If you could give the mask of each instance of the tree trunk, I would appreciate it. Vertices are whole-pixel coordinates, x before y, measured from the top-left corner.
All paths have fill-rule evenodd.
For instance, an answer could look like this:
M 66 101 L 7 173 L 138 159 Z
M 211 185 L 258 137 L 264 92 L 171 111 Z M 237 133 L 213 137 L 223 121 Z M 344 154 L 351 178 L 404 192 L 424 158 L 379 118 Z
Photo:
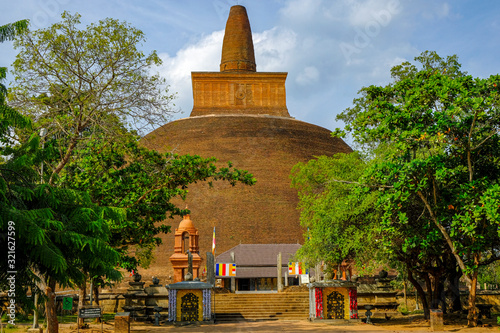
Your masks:
M 83 307 L 86 303 L 86 282 L 83 282 L 79 287 L 79 294 L 78 307 L 79 309 Z M 78 327 L 82 328 L 84 325 L 84 318 L 78 318 L 77 323 L 78 323 Z
M 437 286 L 437 290 L 438 300 L 440 305 L 443 312 L 443 314 L 447 314 L 448 310 L 448 308 L 446 300 L 446 296 L 445 285 L 446 280 L 443 276 L 440 280 L 438 285 Z
M 442 305 L 442 299 L 441 294 L 442 296 L 442 290 L 441 286 L 442 284 L 441 279 L 441 275 L 440 273 L 436 273 L 432 275 L 434 281 L 433 286 L 432 297 L 431 308 L 434 309 L 439 309 L 439 304 L 441 303 Z M 444 313 L 445 308 L 443 306 L 442 308 Z
M 46 310 L 47 332 L 54 333 L 58 333 L 58 322 L 56 309 L 55 294 L 55 288 L 56 284 L 55 281 L 49 280 L 48 287 L 47 285 L 46 292 L 47 298 L 45 306 Z
M 92 291 L 93 293 L 93 301 L 94 301 L 96 306 L 99 306 L 99 285 L 98 285 L 94 283 L 93 286 L 91 293 Z M 96 318 L 96 323 L 100 323 L 101 322 L 101 318 Z
M 449 279 L 449 286 L 448 291 L 451 296 L 452 302 L 452 311 L 461 313 L 462 311 L 462 305 L 460 297 L 460 291 L 459 286 L 460 278 L 462 274 L 461 270 L 457 271 L 459 272 L 453 272 L 455 273 L 451 275 Z
M 434 309 L 433 299 L 434 295 L 433 293 L 432 284 L 428 273 L 423 273 L 425 274 L 420 274 L 420 277 L 423 278 L 426 284 L 426 286 L 428 297 L 427 299 L 429 306 L 430 309 Z
M 478 274 L 477 270 L 472 273 L 471 281 L 472 281 L 470 285 L 469 286 L 469 292 L 468 307 L 469 305 L 468 314 L 468 326 L 471 327 L 475 327 L 477 326 L 478 316 L 477 309 L 475 305 L 476 301 L 477 276 Z
M 404 295 L 404 301 L 405 307 L 408 311 L 407 295 L 407 283 L 406 279 L 403 279 Z
M 427 301 L 427 298 L 423 289 L 416 279 L 413 276 L 413 275 L 412 271 L 408 269 L 408 279 L 416 289 L 418 294 L 420 297 L 422 302 L 424 313 L 425 320 L 430 318 L 430 312 L 429 305 Z
M 93 300 L 95 303 L 95 305 L 99 306 L 99 285 L 94 284 L 93 287 Z
M 69 145 L 66 152 L 64 156 L 55 169 L 52 173 L 49 180 L 49 185 L 53 186 L 54 176 L 59 174 L 59 173 L 69 161 L 73 151 L 77 144 L 80 131 L 79 130 L 79 125 L 77 125 L 77 129 L 74 131 L 76 132 L 70 140 Z

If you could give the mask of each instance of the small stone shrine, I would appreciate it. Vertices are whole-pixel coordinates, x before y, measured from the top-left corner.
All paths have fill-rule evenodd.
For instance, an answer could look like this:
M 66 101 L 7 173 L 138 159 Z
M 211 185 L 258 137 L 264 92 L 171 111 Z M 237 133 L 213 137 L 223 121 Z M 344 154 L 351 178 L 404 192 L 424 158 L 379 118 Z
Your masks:
M 168 290 L 169 302 L 169 307 L 168 320 L 175 323 L 184 322 L 213 321 L 212 304 L 212 292 L 213 284 L 202 282 L 197 278 L 193 279 L 193 255 L 188 252 L 188 272 L 186 273 L 184 281 L 171 284 L 166 286 Z M 209 276 L 214 276 L 213 270 L 213 265 L 206 268 L 209 270 Z M 213 263 L 213 257 L 212 253 L 207 253 L 208 261 Z
M 398 304 L 396 297 L 397 292 L 391 285 L 392 278 L 388 278 L 388 272 L 382 270 L 379 274 L 379 276 L 375 278 L 375 284 L 371 283 L 361 284 L 358 285 L 358 295 L 359 303 L 365 306 L 369 306 L 373 309 L 375 313 L 389 313 L 397 311 Z
M 157 319 L 162 320 L 166 319 L 169 316 L 166 312 L 168 308 L 168 292 L 163 285 L 159 284 L 160 280 L 155 277 L 152 278 L 153 284 L 150 284 L 149 287 L 145 287 L 144 291 L 148 296 L 146 299 L 146 308 L 148 319 L 153 320 Z M 159 313 L 164 311 L 166 313 Z
M 308 284 L 309 290 L 309 303 L 310 309 L 309 314 L 310 320 L 328 319 L 341 320 L 354 320 L 358 319 L 357 297 L 357 284 L 351 281 L 337 280 L 326 280 L 328 281 L 315 282 Z
M 174 270 L 174 283 L 183 281 L 183 277 L 185 276 L 188 265 L 188 251 L 192 256 L 192 278 L 197 278 L 199 275 L 199 269 L 202 260 L 198 253 L 199 253 L 198 237 L 199 238 L 198 230 L 195 228 L 189 214 L 184 216 L 178 227 L 175 231 L 174 253 L 169 257 Z
M 145 282 L 141 282 L 141 275 L 137 273 L 133 275 L 134 282 L 129 282 L 129 287 L 124 295 L 125 299 L 125 304 L 122 308 L 127 312 L 131 312 L 130 313 L 131 318 L 135 320 L 142 321 L 146 320 L 147 316 L 146 311 L 146 299 L 148 296 L 144 290 L 144 286 Z

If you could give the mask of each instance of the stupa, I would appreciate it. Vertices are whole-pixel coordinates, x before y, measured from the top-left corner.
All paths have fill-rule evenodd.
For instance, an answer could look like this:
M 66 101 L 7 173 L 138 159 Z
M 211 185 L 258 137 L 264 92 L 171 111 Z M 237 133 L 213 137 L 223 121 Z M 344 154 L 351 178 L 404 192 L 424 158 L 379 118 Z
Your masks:
M 290 173 L 293 166 L 299 162 L 305 162 L 317 156 L 352 152 L 351 148 L 339 138 L 332 137 L 330 130 L 292 118 L 287 110 L 285 82 L 288 73 L 280 72 L 257 72 L 251 30 L 245 7 L 239 5 L 231 7 L 225 31 L 220 68 L 220 72 L 192 72 L 193 100 L 193 109 L 189 117 L 170 122 L 145 136 L 141 141 L 144 146 L 158 151 L 218 158 L 220 167 L 231 161 L 236 168 L 247 170 L 255 176 L 257 184 L 253 186 L 237 185 L 233 187 L 223 182 L 214 182 L 213 188 L 201 183 L 190 186 L 186 201 L 196 222 L 199 233 L 199 252 L 202 257 L 211 250 L 213 226 L 216 227 L 216 252 L 221 253 L 239 244 L 302 243 L 304 230 L 300 227 L 297 192 L 290 187 Z M 142 274 L 167 278 L 174 274 L 168 258 L 173 254 L 174 233 L 163 235 L 163 245 L 156 250 L 156 262 L 150 269 L 141 271 Z M 173 225 L 177 221 L 164 221 Z

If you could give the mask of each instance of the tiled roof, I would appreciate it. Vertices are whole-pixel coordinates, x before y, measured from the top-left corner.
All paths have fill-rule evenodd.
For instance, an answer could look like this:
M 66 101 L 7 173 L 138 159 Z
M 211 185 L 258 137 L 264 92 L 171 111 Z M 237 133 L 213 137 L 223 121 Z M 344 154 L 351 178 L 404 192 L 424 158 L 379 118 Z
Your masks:
M 234 252 L 235 261 L 237 268 L 237 276 L 241 266 L 242 267 L 265 267 L 274 266 L 274 273 L 272 276 L 276 275 L 276 269 L 278 253 L 282 252 L 282 265 L 287 267 L 289 260 L 301 246 L 300 244 L 240 244 L 221 254 L 216 257 L 216 263 L 231 263 L 231 252 Z
M 236 272 L 236 278 L 277 278 L 277 268 L 275 263 L 275 267 L 237 267 Z M 285 265 L 282 270 L 282 276 L 285 276 L 285 273 L 289 271 Z

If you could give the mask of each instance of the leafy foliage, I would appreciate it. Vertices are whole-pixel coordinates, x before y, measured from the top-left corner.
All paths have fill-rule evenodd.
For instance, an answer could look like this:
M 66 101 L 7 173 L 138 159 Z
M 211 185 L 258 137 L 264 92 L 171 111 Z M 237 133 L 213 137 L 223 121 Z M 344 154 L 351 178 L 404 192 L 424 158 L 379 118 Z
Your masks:
M 0 134 L 1 142 L 5 144 L 9 142 L 8 137 L 10 130 L 9 126 L 15 126 L 19 128 L 28 128 L 31 124 L 27 117 L 24 117 L 18 112 L 6 104 L 7 89 L 3 82 L 6 78 L 7 72 L 7 67 L 0 67 Z M 6 25 L 0 26 L 0 43 L 5 41 L 14 39 L 16 35 L 20 34 L 27 30 L 28 24 L 28 20 L 22 20 Z
M 2 240 L 2 247 L 7 248 L 7 239 L 15 244 L 15 268 L 8 267 L 7 255 L 0 263 L 2 281 L 6 282 L 6 275 L 8 270 L 18 270 L 16 282 L 19 289 L 16 295 L 25 295 L 28 287 L 37 290 L 36 283 L 40 277 L 66 285 L 84 278 L 83 271 L 98 272 L 110 280 L 119 280 L 121 275 L 115 268 L 119 258 L 118 253 L 109 246 L 110 231 L 108 225 L 109 219 L 116 218 L 116 213 L 111 209 L 95 206 L 85 192 L 62 189 L 38 183 L 38 176 L 32 165 L 40 162 L 39 137 L 34 135 L 25 143 L 16 147 L 2 147 L 1 154 L 8 157 L 0 166 L 0 233 Z M 7 238 L 8 232 L 14 230 L 11 238 Z
M 345 261 L 356 262 L 358 269 L 362 272 L 366 265 L 375 262 L 378 247 L 376 243 L 380 237 L 375 224 L 380 216 L 380 212 L 376 207 L 378 192 L 370 192 L 366 190 L 357 183 L 362 176 L 367 166 L 366 161 L 358 153 L 338 154 L 333 157 L 321 156 L 308 162 L 295 165 L 292 171 L 292 186 L 298 189 L 299 199 L 299 208 L 301 212 L 301 223 L 307 230 L 305 241 L 298 254 L 303 261 L 308 262 L 311 266 L 324 260 L 331 267 L 335 267 Z
M 354 105 L 338 117 L 347 123 L 346 128 L 359 144 L 385 143 L 394 147 L 383 162 L 378 163 L 372 170 L 373 181 L 388 187 L 382 199 L 386 204 L 383 222 L 386 226 L 406 224 L 415 204 L 422 208 L 420 219 L 427 221 L 436 227 L 423 230 L 429 240 L 442 238 L 463 272 L 470 288 L 470 324 L 475 325 L 474 304 L 478 267 L 499 259 L 500 233 L 498 224 L 500 209 L 499 193 L 500 113 L 499 109 L 500 75 L 493 75 L 488 78 L 474 78 L 461 72 L 456 57 L 440 58 L 435 52 L 426 52 L 415 59 L 422 64 L 422 68 L 406 63 L 392 69 L 392 73 L 396 81 L 384 87 L 376 86 L 365 87 L 360 90 L 361 97 L 354 101 Z
M 28 20 L 22 20 L 1 26 L 0 27 L 0 43 L 2 43 L 6 41 L 12 40 L 18 35 L 22 33 L 27 29 L 29 22 Z
M 86 271 L 98 274 L 109 280 L 118 281 L 122 276 L 116 269 L 119 257 L 118 253 L 108 244 L 111 233 L 108 226 L 111 219 L 117 219 L 117 210 L 98 206 L 92 203 L 87 193 L 55 187 L 41 183 L 36 166 L 44 162 L 44 153 L 40 148 L 40 138 L 36 135 L 30 135 L 21 142 L 11 139 L 11 133 L 18 131 L 33 132 L 32 120 L 5 103 L 6 91 L 5 86 L 1 84 L 0 99 L 0 140 L 3 144 L 0 148 L 0 153 L 3 157 L 0 163 L 0 237 L 2 248 L 15 251 L 13 255 L 7 256 L 0 262 L 0 288 L 4 289 L 8 272 L 16 269 L 16 296 L 20 305 L 32 305 L 32 300 L 26 297 L 29 288 L 33 292 L 40 292 L 37 282 L 42 280 L 53 285 L 57 283 L 64 285 L 84 280 Z M 21 21 L 0 28 L 0 41 L 12 39 L 14 35 L 25 30 L 27 26 L 27 21 Z M 6 71 L 2 69 L 0 79 L 4 79 Z
M 63 21 L 46 28 L 23 34 L 13 44 L 20 51 L 14 63 L 15 87 L 12 91 L 12 103 L 25 114 L 36 120 L 37 128 L 47 128 L 49 135 L 66 138 L 68 144 L 59 146 L 61 158 L 57 164 L 51 167 L 49 182 L 53 183 L 55 176 L 59 174 L 71 157 L 73 150 L 84 144 L 85 140 L 92 138 L 92 134 L 97 131 L 102 139 L 111 139 L 121 134 L 117 124 L 129 124 L 131 128 L 139 130 L 165 123 L 172 112 L 171 103 L 173 95 L 169 94 L 165 79 L 149 73 L 162 62 L 155 52 L 145 56 L 138 46 L 145 41 L 144 33 L 124 22 L 109 18 L 88 26 L 84 30 L 79 30 L 80 16 L 64 12 L 62 16 Z

